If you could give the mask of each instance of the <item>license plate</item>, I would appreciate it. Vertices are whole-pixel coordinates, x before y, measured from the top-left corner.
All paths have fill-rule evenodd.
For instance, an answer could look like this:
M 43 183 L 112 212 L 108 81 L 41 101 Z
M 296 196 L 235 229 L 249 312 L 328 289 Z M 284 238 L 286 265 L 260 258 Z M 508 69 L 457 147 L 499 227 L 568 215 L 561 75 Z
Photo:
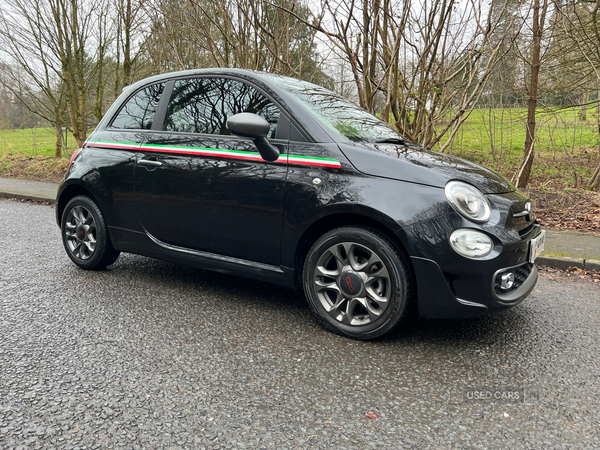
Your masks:
M 538 256 L 543 252 L 545 243 L 546 231 L 542 229 L 542 232 L 535 238 L 530 241 L 529 262 L 533 263 Z

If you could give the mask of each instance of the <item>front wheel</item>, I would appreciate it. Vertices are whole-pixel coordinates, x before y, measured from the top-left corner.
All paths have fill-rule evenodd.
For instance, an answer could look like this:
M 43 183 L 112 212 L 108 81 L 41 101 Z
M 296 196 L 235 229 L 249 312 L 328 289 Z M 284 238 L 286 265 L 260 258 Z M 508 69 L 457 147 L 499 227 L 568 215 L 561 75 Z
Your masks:
M 396 328 L 408 314 L 410 303 L 410 278 L 408 266 L 404 257 L 391 240 L 376 230 L 367 227 L 349 226 L 334 229 L 326 233 L 313 244 L 306 258 L 303 271 L 303 288 L 309 304 L 319 321 L 327 328 L 341 335 L 352 338 L 366 340 L 380 337 Z
M 69 258 L 78 266 L 83 269 L 94 270 L 103 269 L 115 262 L 120 253 L 112 247 L 105 222 L 102 213 L 94 201 L 85 196 L 76 196 L 68 202 L 63 213 L 61 223 L 61 231 L 63 244 Z

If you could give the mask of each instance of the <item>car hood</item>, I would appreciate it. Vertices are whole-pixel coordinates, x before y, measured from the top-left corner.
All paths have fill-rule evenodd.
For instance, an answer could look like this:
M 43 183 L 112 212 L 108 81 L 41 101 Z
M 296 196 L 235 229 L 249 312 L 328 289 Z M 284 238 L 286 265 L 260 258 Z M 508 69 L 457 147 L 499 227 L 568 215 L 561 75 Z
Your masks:
M 410 146 L 390 144 L 351 143 L 353 144 L 339 144 L 341 150 L 357 170 L 365 174 L 428 185 L 443 188 L 449 180 L 461 180 L 478 187 L 484 194 L 498 194 L 511 192 L 516 189 L 508 179 L 484 167 L 462 159 L 416 146 Z

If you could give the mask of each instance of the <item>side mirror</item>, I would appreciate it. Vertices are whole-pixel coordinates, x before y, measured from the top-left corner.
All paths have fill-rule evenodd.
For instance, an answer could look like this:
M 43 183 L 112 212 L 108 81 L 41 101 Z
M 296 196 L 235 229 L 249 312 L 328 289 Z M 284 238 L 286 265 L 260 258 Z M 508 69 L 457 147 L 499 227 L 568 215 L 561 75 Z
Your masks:
M 270 130 L 270 124 L 262 117 L 256 114 L 250 113 L 241 113 L 229 117 L 227 121 L 227 127 L 231 133 L 237 136 L 252 138 L 254 143 L 263 159 L 271 162 L 277 160 L 280 155 L 279 150 L 268 141 L 267 136 Z

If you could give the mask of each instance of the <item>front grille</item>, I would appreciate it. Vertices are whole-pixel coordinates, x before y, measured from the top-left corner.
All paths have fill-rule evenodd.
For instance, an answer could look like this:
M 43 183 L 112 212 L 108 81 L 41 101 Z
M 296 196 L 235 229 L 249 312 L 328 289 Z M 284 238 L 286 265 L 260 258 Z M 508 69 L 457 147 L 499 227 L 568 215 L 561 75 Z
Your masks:
M 521 238 L 525 237 L 533 229 L 535 222 L 535 217 L 532 210 L 531 203 L 528 201 L 524 203 L 520 202 L 515 202 L 510 209 L 509 214 L 509 226 L 517 231 Z
M 522 238 L 531 232 L 532 229 L 534 228 L 535 222 L 532 222 L 530 225 L 525 228 L 518 231 L 520 237 Z
M 526 263 L 522 265 L 515 268 L 506 270 L 498 273 L 495 280 L 495 291 L 497 295 L 509 293 L 517 289 L 524 283 L 531 273 L 533 269 L 533 263 Z M 501 289 L 501 276 L 509 272 L 513 272 L 515 276 L 515 280 L 513 286 L 509 289 Z

